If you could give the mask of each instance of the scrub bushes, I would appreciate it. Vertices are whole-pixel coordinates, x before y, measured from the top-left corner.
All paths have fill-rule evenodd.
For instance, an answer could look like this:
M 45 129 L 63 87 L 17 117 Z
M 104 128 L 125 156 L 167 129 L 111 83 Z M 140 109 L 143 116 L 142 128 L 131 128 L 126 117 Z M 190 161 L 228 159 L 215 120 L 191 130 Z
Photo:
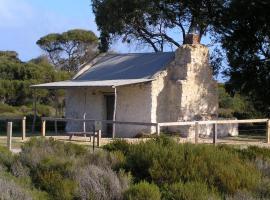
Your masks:
M 124 200 L 159 200 L 161 199 L 161 195 L 159 189 L 155 184 L 151 184 L 147 182 L 143 181 L 130 187 L 124 194 Z
M 161 137 L 134 145 L 130 145 L 127 151 L 123 152 L 126 157 L 126 161 L 124 165 L 124 169 L 131 172 L 134 177 L 135 183 L 144 180 L 149 182 L 153 182 L 161 188 L 165 188 L 166 185 L 170 187 L 173 185 L 178 188 L 180 196 L 187 196 L 191 193 L 189 185 L 196 184 L 202 189 L 198 192 L 203 193 L 214 190 L 217 192 L 210 194 L 215 196 L 217 194 L 221 196 L 232 195 L 236 194 L 239 191 L 250 191 L 254 192 L 260 183 L 262 174 L 261 172 L 251 160 L 245 159 L 243 157 L 237 150 L 232 149 L 232 147 L 222 148 L 206 145 L 178 144 L 173 140 L 171 139 Z M 118 144 L 115 145 L 111 144 L 111 146 L 122 146 Z M 120 148 L 115 150 L 122 150 Z
M 214 190 L 209 190 L 207 184 L 198 182 L 188 182 L 186 183 L 176 183 L 169 186 L 168 184 L 165 188 L 165 191 L 163 195 L 163 199 L 170 200 L 176 200 L 174 199 L 181 200 L 199 200 L 197 199 L 204 200 L 216 200 L 220 199 Z
M 42 138 L 33 138 L 23 145 L 21 154 L 14 155 L 4 148 L 0 148 L 0 180 L 7 185 L 1 189 L 4 195 L 15 195 L 17 199 L 39 199 L 43 200 L 52 199 L 60 199 L 67 200 L 71 199 L 108 200 L 142 200 L 146 199 L 181 200 L 203 199 L 207 200 L 262 199 L 270 199 L 270 149 L 251 147 L 244 149 L 239 149 L 228 146 L 223 146 L 180 144 L 164 136 L 144 142 L 133 144 L 118 140 L 104 147 L 105 150 L 98 150 L 93 153 L 85 147 L 78 145 Z M 8 188 L 15 185 L 17 190 L 12 191 Z
M 0 177 L 0 199 L 3 200 L 14 200 L 12 199 L 21 200 L 32 200 L 31 196 L 24 191 L 21 187 L 13 182 L 6 179 Z

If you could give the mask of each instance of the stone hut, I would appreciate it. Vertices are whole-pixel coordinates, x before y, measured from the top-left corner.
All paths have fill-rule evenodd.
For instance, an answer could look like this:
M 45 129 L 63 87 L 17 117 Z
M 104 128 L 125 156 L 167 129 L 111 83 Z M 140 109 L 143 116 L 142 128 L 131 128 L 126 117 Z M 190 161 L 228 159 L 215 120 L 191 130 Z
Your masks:
M 212 70 L 209 64 L 209 52 L 206 46 L 199 44 L 195 44 L 191 42 L 191 44 L 185 44 L 180 47 L 174 52 L 146 53 L 116 54 L 104 54 L 84 65 L 71 81 L 65 81 L 35 85 L 36 88 L 61 89 L 66 89 L 66 118 L 82 118 L 102 120 L 110 120 L 134 122 L 168 122 L 212 119 L 217 116 L 218 103 L 217 84 L 212 75 Z M 115 125 L 115 137 L 133 137 L 139 133 L 152 133 L 156 131 L 154 127 L 127 125 Z M 82 124 L 75 122 L 68 122 L 66 126 L 66 131 L 82 131 Z M 187 136 L 191 136 L 192 132 L 191 127 L 178 127 L 167 131 L 175 131 Z M 103 134 L 112 135 L 112 125 L 103 125 Z

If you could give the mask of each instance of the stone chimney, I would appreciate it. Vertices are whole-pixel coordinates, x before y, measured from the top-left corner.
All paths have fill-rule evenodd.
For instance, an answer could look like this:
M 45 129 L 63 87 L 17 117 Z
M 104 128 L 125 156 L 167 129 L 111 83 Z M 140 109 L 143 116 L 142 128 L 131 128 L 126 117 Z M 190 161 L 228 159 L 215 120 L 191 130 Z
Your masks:
M 193 26 L 195 27 L 192 27 L 186 35 L 185 38 L 184 44 L 200 44 L 200 32 L 198 26 Z
M 200 44 L 200 36 L 198 34 L 188 33 L 185 38 L 185 42 L 183 43 L 188 44 Z

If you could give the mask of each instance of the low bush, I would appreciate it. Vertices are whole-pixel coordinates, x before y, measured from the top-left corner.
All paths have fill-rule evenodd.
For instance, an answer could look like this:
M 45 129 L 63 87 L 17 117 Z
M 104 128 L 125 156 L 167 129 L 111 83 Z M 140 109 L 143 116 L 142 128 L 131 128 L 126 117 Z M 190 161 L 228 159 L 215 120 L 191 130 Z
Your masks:
M 13 162 L 14 158 L 14 156 L 12 154 L 7 148 L 0 146 L 0 166 L 2 166 L 2 168 L 8 168 L 8 170 L 11 166 Z
M 120 171 L 120 166 L 124 159 L 124 155 L 120 152 L 97 151 L 94 153 L 90 153 L 85 147 L 78 145 L 56 141 L 52 139 L 38 138 L 33 138 L 23 146 L 19 158 L 20 163 L 22 164 L 24 169 L 29 168 L 32 181 L 36 187 L 46 191 L 52 199 L 105 199 L 110 199 L 115 200 L 122 199 L 122 192 L 127 189 L 130 181 L 128 174 Z M 17 163 L 17 167 L 13 171 L 22 171 L 20 168 L 20 164 Z M 119 174 L 111 169 L 118 168 Z
M 18 185 L 11 181 L 8 181 L 7 179 L 0 177 L 0 199 L 3 200 L 32 200 L 32 197 L 24 191 L 25 190 Z
M 152 184 L 144 181 L 130 187 L 124 194 L 124 200 L 159 200 L 161 199 L 161 195 L 158 186 L 152 183 Z
M 104 149 L 108 151 L 120 151 L 124 153 L 124 154 L 128 153 L 130 146 L 130 145 L 127 141 L 123 140 L 116 140 L 113 142 L 103 146 L 103 150 Z
M 127 190 L 128 185 L 123 185 L 121 184 L 125 182 L 124 181 L 120 181 L 118 175 L 109 168 L 105 168 L 99 167 L 95 165 L 88 165 L 76 171 L 75 175 L 75 179 L 78 184 L 77 198 L 78 196 L 80 200 L 81 199 L 88 199 L 111 200 L 118 200 L 122 199 L 122 193 L 126 188 Z
M 134 145 L 130 145 L 128 153 L 126 153 L 126 160 L 125 169 L 131 172 L 135 179 L 135 181 L 146 180 L 149 182 L 153 182 L 160 186 L 167 184 L 171 184 L 179 182 L 205 182 L 210 189 L 214 185 L 220 193 L 227 194 L 232 194 L 240 190 L 252 190 L 259 184 L 261 176 L 260 172 L 255 168 L 254 164 L 249 161 L 240 159 L 236 152 L 228 150 L 225 148 L 217 148 L 213 146 L 184 144 L 178 144 L 174 141 L 170 139 L 161 137 Z
M 199 200 L 197 199 L 204 200 L 216 200 L 221 199 L 213 190 L 209 190 L 207 184 L 198 182 L 189 182 L 185 183 L 176 183 L 171 185 L 167 185 L 163 193 L 163 199 L 170 200 Z

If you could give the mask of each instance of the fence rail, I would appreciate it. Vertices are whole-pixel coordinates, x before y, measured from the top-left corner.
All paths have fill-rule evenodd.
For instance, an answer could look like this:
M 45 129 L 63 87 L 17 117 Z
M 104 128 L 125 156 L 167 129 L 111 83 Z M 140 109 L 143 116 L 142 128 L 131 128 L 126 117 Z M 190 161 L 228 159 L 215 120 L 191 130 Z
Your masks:
M 0 121 L 5 121 L 7 124 L 7 128 L 8 126 L 8 125 L 11 122 L 20 122 L 21 120 L 21 126 L 22 140 L 25 140 L 26 138 L 26 117 L 24 116 L 13 116 L 11 117 L 0 117 Z
M 195 128 L 195 143 L 198 143 L 199 135 L 199 129 L 200 125 L 213 125 L 213 143 L 216 144 L 217 142 L 218 128 L 217 130 L 218 125 L 231 124 L 239 124 L 260 123 L 266 123 L 266 142 L 270 144 L 270 120 L 268 119 L 252 119 L 236 120 L 238 119 L 232 120 L 218 120 L 196 121 L 189 121 L 167 122 L 158 123 L 146 122 L 136 122 L 118 121 L 106 120 L 88 119 L 66 118 L 43 117 L 42 120 L 42 135 L 44 135 L 45 137 L 46 131 L 46 121 L 54 121 L 57 126 L 57 121 L 80 121 L 85 123 L 88 122 L 99 122 L 107 124 L 119 124 L 134 125 L 151 126 L 155 126 L 157 135 L 161 135 L 160 134 L 161 127 L 183 126 L 194 126 Z M 56 126 L 56 130 L 57 132 L 57 128 Z
M 155 126 L 157 135 L 161 135 L 160 134 L 161 127 L 184 126 L 194 126 L 195 137 L 193 142 L 198 143 L 199 139 L 199 129 L 201 125 L 213 125 L 213 134 L 212 136 L 213 144 L 216 144 L 218 139 L 218 125 L 231 124 L 255 124 L 259 122 L 260 130 L 266 130 L 266 143 L 270 144 L 270 119 L 254 119 L 236 120 L 238 119 L 232 120 L 220 120 L 198 121 L 189 121 L 167 122 L 158 123 L 148 122 L 136 122 L 120 121 L 106 120 L 88 119 L 66 118 L 42 117 L 41 135 L 44 136 L 46 135 L 46 121 L 54 121 L 55 131 L 57 133 L 57 121 L 64 122 L 71 121 L 84 122 L 84 128 L 86 122 L 94 122 L 94 126 L 96 126 L 96 124 L 122 124 L 140 126 Z M 26 130 L 26 117 L 0 117 L 0 121 L 5 121 L 7 124 L 7 128 L 8 144 L 11 145 L 12 131 L 12 123 L 19 121 L 21 121 L 22 125 L 22 139 L 25 140 L 26 136 L 25 134 Z M 95 137 L 97 137 L 98 145 L 99 146 L 100 139 L 101 135 L 101 128 L 97 129 L 94 127 L 93 142 L 95 142 Z M 265 126 L 265 129 L 260 128 Z M 253 129 L 256 130 L 258 129 Z

